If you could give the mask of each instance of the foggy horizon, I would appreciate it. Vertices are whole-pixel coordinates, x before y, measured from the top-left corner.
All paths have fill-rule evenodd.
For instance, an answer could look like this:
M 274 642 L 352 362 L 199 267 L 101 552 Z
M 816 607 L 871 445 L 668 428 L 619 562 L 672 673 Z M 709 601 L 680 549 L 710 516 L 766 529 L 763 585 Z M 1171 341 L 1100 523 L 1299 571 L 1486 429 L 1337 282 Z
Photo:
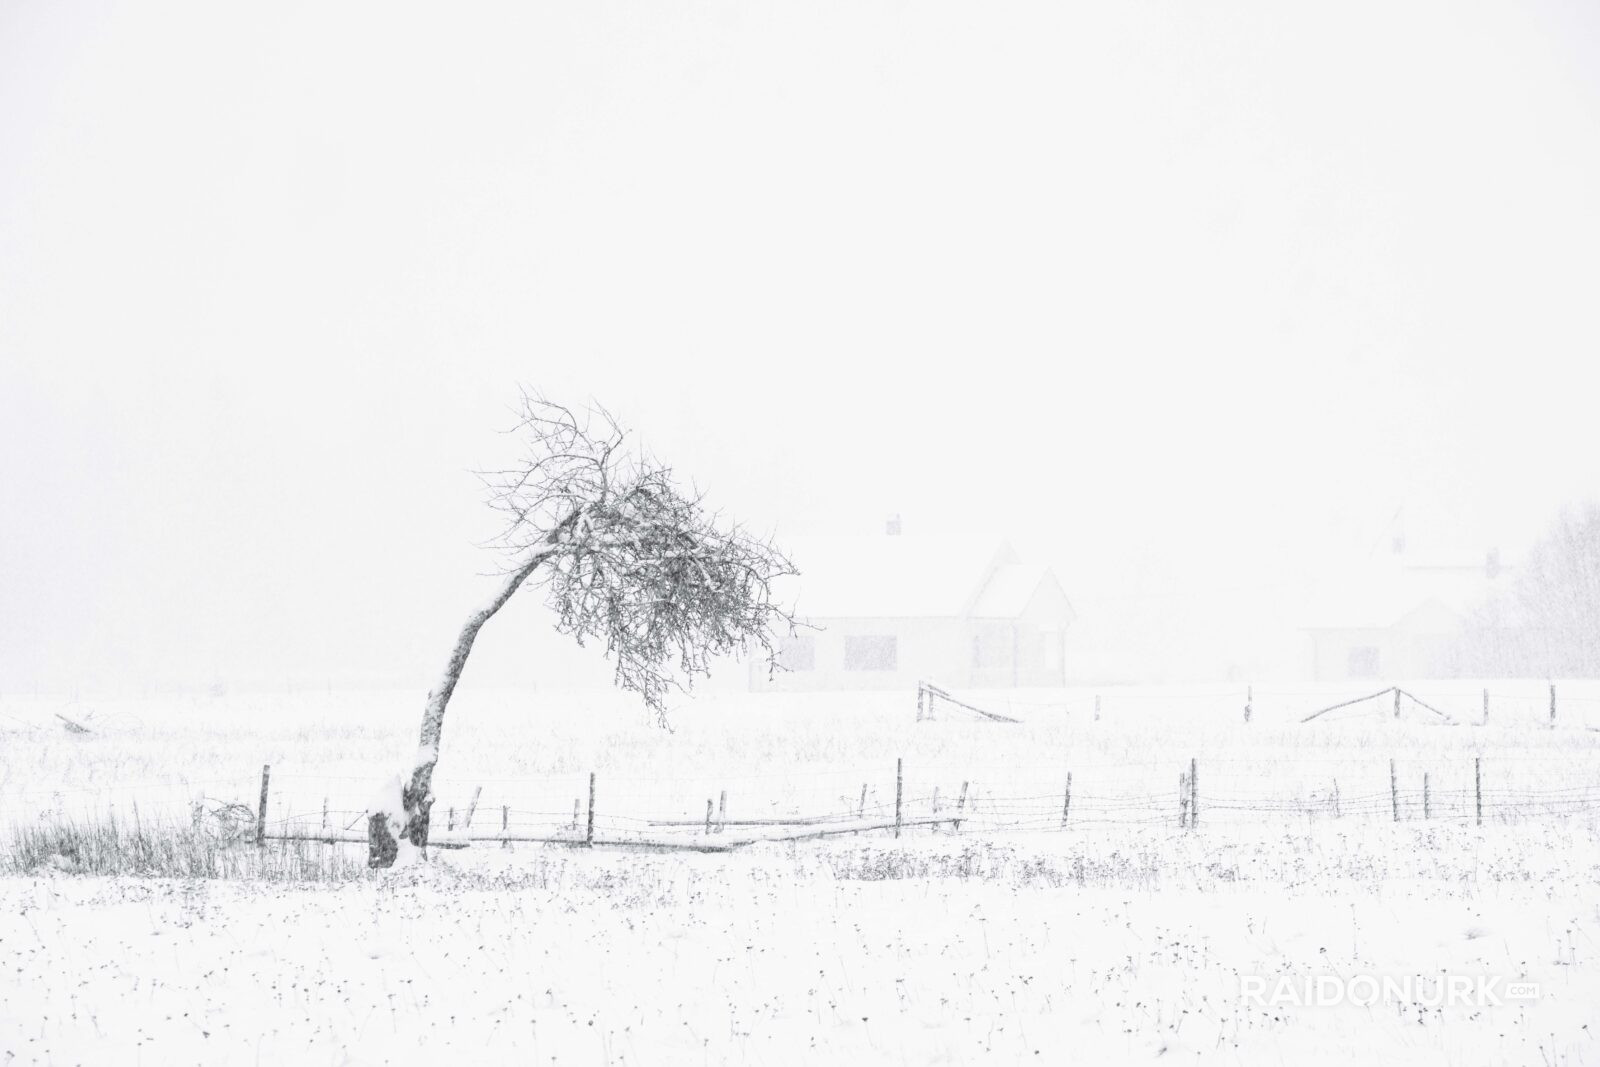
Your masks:
M 1600 12 L 1585 4 L 1346 6 L 1319 13 L 1257 3 L 1228 13 L 1163 6 L 1005 6 L 980 19 L 953 5 L 521 9 L 441 21 L 414 10 L 19 5 L 0 15 L 0 692 L 134 694 L 150 689 L 428 685 L 497 560 L 477 546 L 496 530 L 472 471 L 496 464 L 520 384 L 571 404 L 601 403 L 726 514 L 777 539 L 881 531 L 890 514 L 917 533 L 1010 539 L 1027 559 L 1053 566 L 1084 627 L 1102 626 L 1103 677 L 1140 681 L 1268 675 L 1316 581 L 1360 566 L 1399 515 L 1417 552 L 1518 555 L 1600 485 L 1594 437 L 1600 189 Z M 607 672 L 554 636 L 538 595 L 521 597 L 484 637 L 468 685 L 608 684 Z

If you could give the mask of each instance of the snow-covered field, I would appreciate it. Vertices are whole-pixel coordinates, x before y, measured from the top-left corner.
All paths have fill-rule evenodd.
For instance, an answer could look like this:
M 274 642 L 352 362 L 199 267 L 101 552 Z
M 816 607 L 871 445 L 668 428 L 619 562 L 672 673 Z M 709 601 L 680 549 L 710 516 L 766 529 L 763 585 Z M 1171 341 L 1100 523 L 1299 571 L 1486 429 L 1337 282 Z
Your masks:
M 1092 1062 L 1567 1064 L 1600 1062 L 1592 1021 L 1600 998 L 1600 824 L 1588 791 L 1600 786 L 1600 737 L 1580 715 L 1596 688 L 1561 682 L 1562 718 L 1549 729 L 1543 683 L 1493 683 L 1491 725 L 1444 726 L 1375 706 L 1301 727 L 1297 719 L 1348 691 L 1257 692 L 1249 725 L 1231 687 L 1103 691 L 1098 722 L 1091 692 L 1012 694 L 1021 727 L 949 719 L 917 724 L 911 694 L 704 698 L 684 704 L 665 733 L 625 701 L 592 695 L 461 692 L 446 726 L 438 805 L 462 808 L 481 785 L 480 814 L 514 810 L 526 828 L 565 823 L 596 773 L 599 836 L 625 836 L 654 820 L 703 817 L 706 799 L 729 792 L 727 819 L 838 813 L 893 804 L 895 759 L 904 759 L 907 814 L 948 809 L 965 781 L 970 790 L 963 829 L 849 836 L 708 855 L 483 843 L 416 868 L 371 875 L 356 868 L 306 882 L 87 877 L 64 860 L 0 879 L 0 1049 L 19 1063 L 491 1063 Z M 273 826 L 319 823 L 322 807 L 351 812 L 413 744 L 421 694 L 306 695 L 105 702 L 0 699 L 0 825 L 27 826 L 67 817 L 182 821 L 200 796 L 254 804 L 263 763 L 273 764 Z M 1481 686 L 1413 687 L 1416 694 L 1469 722 L 1481 708 Z M 1200 825 L 1178 829 L 1178 773 L 1199 766 Z M 1481 758 L 1488 817 L 1476 825 L 1473 760 Z M 1397 764 L 1402 821 L 1390 809 L 1389 760 Z M 1075 781 L 1071 818 L 1060 828 L 1065 772 Z M 1419 790 L 1424 771 L 1432 785 L 1426 820 Z M 57 712 L 94 730 L 68 732 Z

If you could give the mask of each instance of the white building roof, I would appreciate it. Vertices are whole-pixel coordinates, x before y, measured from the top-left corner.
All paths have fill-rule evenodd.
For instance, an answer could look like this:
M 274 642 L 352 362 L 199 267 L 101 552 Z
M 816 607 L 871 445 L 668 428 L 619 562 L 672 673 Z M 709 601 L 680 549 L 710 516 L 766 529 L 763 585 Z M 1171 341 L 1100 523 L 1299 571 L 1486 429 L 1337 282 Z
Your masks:
M 1021 563 L 1008 543 L 911 534 L 779 540 L 800 573 L 799 578 L 787 579 L 774 590 L 803 618 L 880 618 L 981 616 L 1010 618 L 1020 615 L 1049 572 L 1048 568 Z
M 1328 579 L 1313 598 L 1306 614 L 1305 629 L 1389 629 L 1426 607 L 1431 607 L 1436 618 L 1441 610 L 1460 620 L 1509 582 L 1504 571 L 1496 578 L 1489 578 L 1483 556 L 1471 565 L 1464 560 L 1382 560 L 1367 568 Z
M 1014 618 L 1022 615 L 1042 583 L 1053 577 L 1049 569 L 1043 565 L 1015 563 L 997 567 L 968 609 L 966 614 L 983 618 Z

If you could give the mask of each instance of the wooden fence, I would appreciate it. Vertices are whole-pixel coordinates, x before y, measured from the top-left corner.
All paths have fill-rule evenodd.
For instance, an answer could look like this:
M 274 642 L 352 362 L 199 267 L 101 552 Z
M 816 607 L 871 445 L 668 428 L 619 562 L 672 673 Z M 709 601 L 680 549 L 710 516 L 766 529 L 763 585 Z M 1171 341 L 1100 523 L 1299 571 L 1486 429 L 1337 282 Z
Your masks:
M 1482 757 L 1460 766 L 1435 764 L 1404 776 L 1395 760 L 1364 778 L 1366 790 L 1346 791 L 1335 776 L 1324 787 L 1293 795 L 1242 791 L 1239 777 L 1205 795 L 1199 759 L 1177 765 L 1177 790 L 1122 793 L 1074 791 L 1073 771 L 1063 771 L 1059 793 L 1014 795 L 985 789 L 981 797 L 970 778 L 942 797 L 936 786 L 930 795 L 908 796 L 904 758 L 894 764 L 893 801 L 868 804 L 870 783 L 862 783 L 859 802 L 843 810 L 750 817 L 728 816 L 728 790 L 705 796 L 704 816 L 678 811 L 624 812 L 607 809 L 602 779 L 590 773 L 586 801 L 575 797 L 571 814 L 497 806 L 484 826 L 480 784 L 463 806 L 434 803 L 429 845 L 442 848 L 529 843 L 582 847 L 607 847 L 724 852 L 758 843 L 804 841 L 836 836 L 882 833 L 898 838 L 914 829 L 949 834 L 1061 831 L 1097 826 L 1164 825 L 1190 832 L 1206 826 L 1301 818 L 1310 820 L 1363 818 L 1399 822 L 1452 822 L 1474 825 L 1600 814 L 1600 772 L 1583 782 L 1532 789 L 1486 788 Z M 254 837 L 258 844 L 280 839 L 365 844 L 367 811 L 333 811 L 325 798 L 319 811 L 300 811 L 269 820 L 272 774 L 270 766 L 263 766 Z M 1380 774 L 1388 786 L 1381 792 L 1369 787 Z M 333 823 L 354 816 L 340 828 Z

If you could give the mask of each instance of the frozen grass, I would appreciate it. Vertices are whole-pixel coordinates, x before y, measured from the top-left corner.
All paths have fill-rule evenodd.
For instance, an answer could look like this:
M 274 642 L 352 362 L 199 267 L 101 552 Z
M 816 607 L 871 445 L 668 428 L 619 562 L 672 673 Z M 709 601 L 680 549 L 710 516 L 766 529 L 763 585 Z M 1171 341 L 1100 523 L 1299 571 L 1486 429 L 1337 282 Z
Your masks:
M 1089 693 L 990 695 L 1026 723 L 915 722 L 911 694 L 709 698 L 678 710 L 669 734 L 620 698 L 462 691 L 446 729 L 436 820 L 483 785 L 478 829 L 494 832 L 502 804 L 562 823 L 597 772 L 602 833 L 636 829 L 654 815 L 703 817 L 705 800 L 729 790 L 729 818 L 844 811 L 892 806 L 895 759 L 905 758 L 908 815 L 971 785 L 964 831 L 863 835 L 710 856 L 481 844 L 414 869 L 366 873 L 361 846 L 249 841 L 262 763 L 273 763 L 270 827 L 344 827 L 414 746 L 419 693 L 150 701 L 71 709 L 93 733 L 62 729 L 51 702 L 0 701 L 0 940 L 10 962 L 0 973 L 0 1045 L 27 1062 L 326 1062 L 877 1063 L 1217 1061 L 1231 1063 L 1583 1064 L 1600 1061 L 1591 1016 L 1600 994 L 1600 834 L 1589 791 L 1600 785 L 1600 736 L 1571 715 L 1548 728 L 1543 684 L 1499 685 L 1491 725 L 1444 727 L 1375 710 L 1301 727 L 1298 716 L 1341 693 L 1257 694 L 1252 724 L 1231 690 L 1110 692 L 1096 722 Z M 1401 1000 L 1370 1009 L 1263 1009 L 1239 1001 L 1241 976 L 1484 974 L 1540 983 L 1536 1001 L 1467 1010 Z M 1177 829 L 1176 778 L 1198 759 L 1203 813 L 1198 830 Z M 1480 757 L 1491 811 L 1480 828 L 1466 803 Z M 1479 692 L 1418 693 L 1461 713 L 1479 707 Z M 1397 761 L 1403 822 L 1389 813 L 1389 759 Z M 1063 777 L 1074 773 L 1072 819 L 1060 827 Z M 1433 821 L 1421 818 L 1421 773 L 1430 773 Z
M 816 844 L 751 846 L 749 852 L 769 862 L 780 854 L 804 878 L 867 881 L 988 881 L 1017 886 L 1213 891 L 1222 886 L 1256 885 L 1266 889 L 1313 885 L 1378 891 L 1390 883 L 1428 883 L 1439 893 L 1471 894 L 1486 884 L 1535 883 L 1550 892 L 1579 892 L 1600 884 L 1600 820 L 1588 817 L 1537 827 L 1480 829 L 1451 825 L 1351 827 L 1329 824 L 1290 830 L 1234 828 L 1185 835 L 1154 827 L 1013 836 L 999 841 L 940 833 L 896 841 L 885 836 L 838 838 Z M 0 856 L 0 875 L 66 875 L 332 883 L 369 878 L 363 845 L 271 840 L 261 847 L 248 840 L 226 841 L 193 826 L 167 823 L 131 824 L 108 818 L 92 823 L 63 822 L 13 828 Z M 543 888 L 567 880 L 586 889 L 639 896 L 672 861 L 652 854 L 632 854 L 633 862 L 619 861 L 615 852 L 517 846 L 516 852 L 480 844 L 485 861 L 466 865 L 435 851 L 458 888 Z
M 201 826 L 159 820 L 129 822 L 110 815 L 89 821 L 63 819 L 32 825 L 12 825 L 0 853 L 0 875 L 26 875 L 49 872 L 97 876 L 152 878 L 244 879 L 271 882 L 338 882 L 365 875 L 365 861 L 354 850 L 305 841 L 273 841 L 263 848 L 242 840 L 222 840 Z

